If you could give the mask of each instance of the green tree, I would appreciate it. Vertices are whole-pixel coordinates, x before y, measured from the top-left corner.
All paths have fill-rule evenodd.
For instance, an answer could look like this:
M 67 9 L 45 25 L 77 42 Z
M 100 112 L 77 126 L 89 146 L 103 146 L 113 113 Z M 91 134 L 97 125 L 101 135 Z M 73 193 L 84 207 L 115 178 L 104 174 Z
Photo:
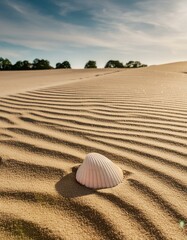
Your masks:
M 14 64 L 12 68 L 14 69 L 12 70 L 30 70 L 32 66 L 30 62 L 29 64 L 29 61 L 25 60 L 23 61 L 18 61 Z
M 37 58 L 35 59 L 34 60 L 32 65 L 32 69 L 38 70 L 43 69 L 50 69 L 53 67 L 50 66 L 50 62 L 47 60 L 41 59 L 41 60 Z
M 71 66 L 69 62 L 67 61 L 65 61 L 61 63 L 59 61 L 56 65 L 56 68 L 59 69 L 61 68 L 66 69 L 71 69 Z
M 56 64 L 56 69 L 60 69 L 62 64 L 59 62 L 57 63 Z
M 3 63 L 4 59 L 1 57 L 0 58 L 0 70 L 4 69 L 3 68 Z
M 96 61 L 90 60 L 86 63 L 86 64 L 84 68 L 97 68 L 96 63 Z
M 130 61 L 126 63 L 125 67 L 129 68 L 133 68 L 134 66 L 134 61 Z
M 35 69 L 39 69 L 39 63 L 40 59 L 37 58 L 33 60 L 32 68 Z
M 25 70 L 30 70 L 32 68 L 32 64 L 27 60 L 25 60 L 23 61 L 23 65 L 22 69 Z
M 117 60 L 110 60 L 106 63 L 105 68 L 124 68 L 124 67 L 123 63 L 122 63 Z
M 128 68 L 134 68 L 147 67 L 147 65 L 145 64 L 143 64 L 139 61 L 128 61 L 130 62 L 126 63 L 125 67 Z
M 67 69 L 71 69 L 71 66 L 69 62 L 68 61 L 64 61 L 61 66 L 63 67 L 61 68 Z
M 22 61 L 18 61 L 13 65 L 12 69 L 13 67 L 13 70 L 22 70 L 23 64 L 23 62 Z
M 9 59 L 6 58 L 2 60 L 2 70 L 11 70 L 12 68 L 12 64 Z

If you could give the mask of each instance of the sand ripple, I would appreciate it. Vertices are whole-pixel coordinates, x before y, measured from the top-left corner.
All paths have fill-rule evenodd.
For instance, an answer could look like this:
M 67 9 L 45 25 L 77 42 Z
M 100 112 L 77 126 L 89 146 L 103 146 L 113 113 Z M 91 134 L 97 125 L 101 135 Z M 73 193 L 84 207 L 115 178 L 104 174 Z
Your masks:
M 5 239 L 120 239 L 187 239 L 187 232 L 179 227 L 179 223 L 182 219 L 187 222 L 187 90 L 187 75 L 180 73 L 175 73 L 159 71 L 159 67 L 141 70 L 123 71 L 106 74 L 61 85 L 45 87 L 12 95 L 6 95 L 0 99 L 0 156 L 3 158 L 0 163 L 0 238 Z M 124 182 L 113 189 L 93 190 L 82 187 L 75 180 L 75 171 L 88 152 L 97 152 L 105 155 L 119 165 L 124 171 Z

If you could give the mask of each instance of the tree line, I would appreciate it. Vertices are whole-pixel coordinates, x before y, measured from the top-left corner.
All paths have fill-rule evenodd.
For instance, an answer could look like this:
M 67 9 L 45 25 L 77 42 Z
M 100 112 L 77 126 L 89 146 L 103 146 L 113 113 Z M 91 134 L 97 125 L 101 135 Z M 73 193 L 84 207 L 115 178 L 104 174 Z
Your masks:
M 14 64 L 13 65 L 9 59 L 0 57 L 0 70 L 36 70 L 49 69 L 53 69 L 53 67 L 51 66 L 49 61 L 44 59 L 37 59 L 39 58 L 34 59 L 32 63 L 31 64 L 28 60 L 18 61 Z M 134 68 L 147 67 L 147 65 L 142 63 L 138 61 L 130 61 L 125 64 L 125 65 L 119 61 L 117 60 L 110 60 L 106 63 L 105 68 Z M 71 65 L 70 65 L 69 61 L 65 61 L 61 63 L 60 62 L 56 63 L 56 69 L 71 69 Z M 97 66 L 96 61 L 90 60 L 85 64 L 84 68 L 97 68 Z

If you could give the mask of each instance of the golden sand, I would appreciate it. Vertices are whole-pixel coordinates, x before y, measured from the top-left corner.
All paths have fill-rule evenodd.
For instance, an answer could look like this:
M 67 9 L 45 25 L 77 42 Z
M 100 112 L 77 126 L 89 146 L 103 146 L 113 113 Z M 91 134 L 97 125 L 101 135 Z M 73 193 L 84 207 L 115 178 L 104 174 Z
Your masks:
M 12 72 L 0 72 L 0 155 L 2 159 L 0 163 L 0 239 L 36 239 L 40 240 L 63 239 L 125 239 L 129 240 L 164 239 L 182 240 L 187 238 L 187 232 L 179 224 L 181 220 L 187 222 L 187 75 L 183 73 L 187 67 L 187 63 L 177 63 L 133 70 L 118 69 L 88 70 L 63 70 Z M 97 152 L 104 155 L 120 166 L 124 172 L 124 181 L 116 187 L 99 190 L 92 190 L 78 184 L 75 180 L 76 167 L 81 164 L 88 152 Z

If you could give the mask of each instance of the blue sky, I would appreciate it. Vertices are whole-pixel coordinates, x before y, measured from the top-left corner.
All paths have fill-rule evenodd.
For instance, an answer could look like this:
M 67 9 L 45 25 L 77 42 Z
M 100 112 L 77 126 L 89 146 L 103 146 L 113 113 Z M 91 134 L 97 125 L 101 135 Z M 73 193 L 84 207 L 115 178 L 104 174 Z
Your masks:
M 44 58 L 49 60 L 53 66 L 60 61 L 69 60 L 73 68 L 83 68 L 85 64 L 88 60 L 97 60 L 97 67 L 103 67 L 108 60 L 113 59 L 119 60 L 125 63 L 130 60 L 139 60 L 144 63 L 151 64 L 156 64 L 168 62 L 187 60 L 187 34 L 186 30 L 187 14 L 187 0 L 181 0 L 95 0 L 11 0 L 0 1 L 0 56 L 9 58 L 14 63 L 19 60 L 27 59 L 31 61 L 35 58 Z

